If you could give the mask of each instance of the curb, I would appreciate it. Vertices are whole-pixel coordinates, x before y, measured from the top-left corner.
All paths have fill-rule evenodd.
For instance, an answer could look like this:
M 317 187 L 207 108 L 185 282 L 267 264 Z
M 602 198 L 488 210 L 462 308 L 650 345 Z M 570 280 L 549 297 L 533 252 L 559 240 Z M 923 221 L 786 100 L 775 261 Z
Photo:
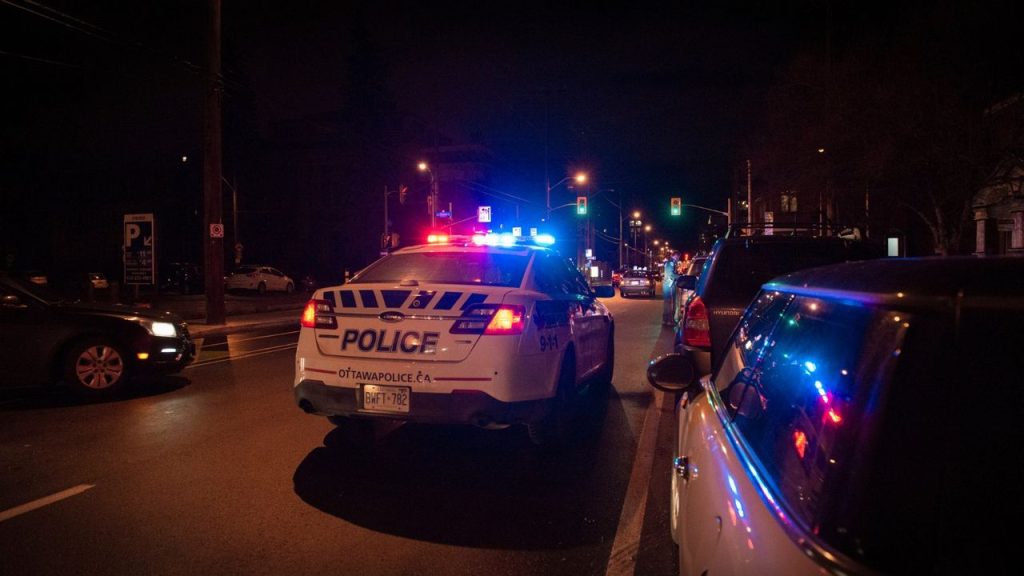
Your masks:
M 279 319 L 261 321 L 247 322 L 243 324 L 229 324 L 213 326 L 208 326 L 204 324 L 196 324 L 188 323 L 189 332 L 192 338 L 202 338 L 228 335 L 238 332 L 255 329 L 274 328 L 288 328 L 293 327 L 297 329 L 299 326 L 299 319 L 297 318 Z

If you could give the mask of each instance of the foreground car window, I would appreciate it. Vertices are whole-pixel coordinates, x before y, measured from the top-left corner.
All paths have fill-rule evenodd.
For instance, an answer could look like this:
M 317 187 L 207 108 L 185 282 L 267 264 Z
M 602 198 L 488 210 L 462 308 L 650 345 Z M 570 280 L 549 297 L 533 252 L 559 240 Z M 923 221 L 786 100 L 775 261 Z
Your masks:
M 758 317 L 740 324 L 754 344 L 749 352 L 746 373 L 724 392 L 738 429 L 753 451 L 772 488 L 797 523 L 844 553 L 870 563 L 886 560 L 865 558 L 877 536 L 875 524 L 865 521 L 862 509 L 850 505 L 850 486 L 871 485 L 878 471 L 870 456 L 876 443 L 884 441 L 877 435 L 881 409 L 910 317 L 904 313 L 894 322 L 893 316 L 864 307 L 797 297 L 782 312 L 778 306 L 790 297 L 769 298 L 763 293 L 759 303 L 778 320 L 773 331 L 767 332 Z
M 530 255 L 508 254 L 499 254 L 479 252 L 429 252 L 431 253 L 397 254 L 383 259 L 372 265 L 351 282 L 354 283 L 399 282 L 403 280 L 415 280 L 419 282 L 515 287 L 520 286 Z

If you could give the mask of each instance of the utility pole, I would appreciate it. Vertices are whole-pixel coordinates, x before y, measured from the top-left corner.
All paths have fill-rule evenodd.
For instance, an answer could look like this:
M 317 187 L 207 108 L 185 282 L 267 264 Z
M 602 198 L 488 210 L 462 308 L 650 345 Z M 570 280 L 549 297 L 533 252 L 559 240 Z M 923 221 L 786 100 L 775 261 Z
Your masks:
M 221 74 L 221 0 L 209 0 L 207 51 L 207 78 L 204 123 L 204 164 L 203 173 L 204 207 L 204 228 L 203 233 L 206 305 L 206 323 L 220 325 L 225 323 L 223 223 L 222 214 L 222 133 L 221 112 L 223 89 Z
M 747 166 L 747 221 L 748 225 L 752 226 L 753 222 L 752 186 L 752 177 L 751 162 L 748 158 L 746 162 Z

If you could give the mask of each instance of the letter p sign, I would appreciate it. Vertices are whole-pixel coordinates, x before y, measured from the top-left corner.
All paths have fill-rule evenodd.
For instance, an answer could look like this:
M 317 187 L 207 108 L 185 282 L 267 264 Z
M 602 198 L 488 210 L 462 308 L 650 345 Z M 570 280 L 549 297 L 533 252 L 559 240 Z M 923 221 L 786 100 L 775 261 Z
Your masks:
M 128 248 L 132 247 L 135 240 L 141 236 L 141 228 L 139 224 L 129 223 L 125 227 L 125 247 Z

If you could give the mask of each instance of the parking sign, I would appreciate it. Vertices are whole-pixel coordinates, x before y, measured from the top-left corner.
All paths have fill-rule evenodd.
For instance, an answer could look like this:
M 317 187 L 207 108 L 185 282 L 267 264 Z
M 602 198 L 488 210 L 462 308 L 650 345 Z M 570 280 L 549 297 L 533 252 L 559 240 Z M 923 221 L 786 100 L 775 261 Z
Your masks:
M 155 230 L 153 213 L 124 215 L 124 284 L 129 285 L 155 284 Z

